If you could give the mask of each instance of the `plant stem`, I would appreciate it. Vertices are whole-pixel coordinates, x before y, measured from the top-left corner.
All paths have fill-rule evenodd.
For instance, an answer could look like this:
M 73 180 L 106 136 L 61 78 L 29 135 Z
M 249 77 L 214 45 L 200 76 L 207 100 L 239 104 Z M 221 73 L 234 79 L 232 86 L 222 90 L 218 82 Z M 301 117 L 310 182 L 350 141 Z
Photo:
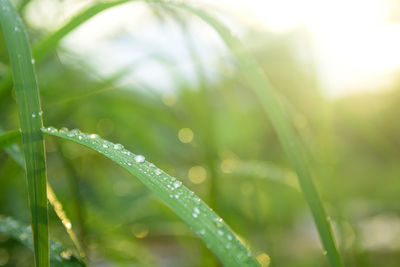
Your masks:
M 5 37 L 11 63 L 20 123 L 25 160 L 28 187 L 29 203 L 32 221 L 31 223 L 32 227 L 35 262 L 36 266 L 44 267 L 49 266 L 48 219 L 46 183 L 46 170 L 45 155 L 43 135 L 41 131 L 42 125 L 42 113 L 40 105 L 39 94 L 29 43 L 21 20 L 17 12 L 9 0 L 0 0 L 0 21 Z

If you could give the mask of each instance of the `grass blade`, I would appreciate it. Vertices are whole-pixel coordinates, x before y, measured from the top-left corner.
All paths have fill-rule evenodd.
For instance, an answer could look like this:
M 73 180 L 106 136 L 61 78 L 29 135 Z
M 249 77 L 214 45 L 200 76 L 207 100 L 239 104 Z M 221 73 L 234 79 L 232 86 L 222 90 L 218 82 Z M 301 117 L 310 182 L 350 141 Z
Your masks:
M 24 153 L 28 187 L 29 203 L 32 221 L 33 242 L 35 259 L 36 266 L 44 267 L 49 266 L 48 235 L 48 218 L 47 205 L 45 156 L 43 134 L 40 130 L 42 126 L 42 113 L 40 105 L 38 88 L 33 66 L 30 48 L 22 22 L 16 10 L 8 0 L 0 0 L 0 21 L 5 37 L 11 63 L 18 109 Z
M 0 151 L 14 143 L 18 142 L 21 138 L 21 134 L 19 130 L 14 130 L 16 131 L 11 131 L 3 133 L 0 132 Z
M 101 139 L 98 135 L 82 133 L 78 130 L 67 131 L 59 130 L 50 127 L 42 130 L 46 133 L 63 138 L 90 148 L 102 154 L 124 168 L 137 178 L 167 204 L 188 225 L 192 228 L 199 237 L 203 239 L 206 244 L 220 260 L 225 266 L 259 266 L 255 259 L 239 240 L 233 232 L 210 208 L 179 181 L 159 169 L 152 163 L 145 161 L 144 157 L 140 155 L 136 155 L 125 149 L 119 144 L 115 144 L 105 140 Z
M 230 30 L 217 20 L 205 12 L 191 7 L 187 5 L 178 3 L 167 2 L 166 7 L 173 6 L 184 9 L 196 15 L 212 27 L 220 36 L 235 56 L 244 75 L 251 88 L 255 91 L 272 123 L 282 146 L 289 160 L 299 179 L 299 183 L 305 198 L 309 206 L 322 242 L 324 249 L 332 266 L 342 266 L 342 264 L 334 240 L 329 220 L 326 214 L 319 196 L 312 180 L 311 172 L 307 165 L 307 161 L 304 150 L 298 141 L 294 130 L 288 119 L 282 106 L 276 97 L 275 90 L 263 72 L 254 59 L 237 37 L 232 34 Z
M 65 229 L 81 258 L 82 262 L 84 261 L 85 254 L 82 249 L 79 242 L 77 237 L 72 228 L 72 224 L 65 212 L 62 205 L 57 198 L 54 192 L 49 184 L 47 184 L 47 192 L 48 200 L 50 204 L 53 208 L 58 218 Z M 0 128 L 0 151 L 5 148 L 6 153 L 11 157 L 25 170 L 24 159 L 22 153 L 19 149 L 18 145 L 10 146 L 14 143 L 18 142 L 21 138 L 20 131 L 18 130 L 3 133 Z
M 0 216 L 0 233 L 7 235 L 18 241 L 26 247 L 32 249 L 33 249 L 32 235 L 31 228 L 26 226 L 14 219 L 10 217 L 4 217 L 6 218 Z M 50 241 L 51 261 L 52 266 L 72 266 L 70 267 L 86 266 L 82 263 L 69 252 L 62 247 L 61 244 L 55 241 Z

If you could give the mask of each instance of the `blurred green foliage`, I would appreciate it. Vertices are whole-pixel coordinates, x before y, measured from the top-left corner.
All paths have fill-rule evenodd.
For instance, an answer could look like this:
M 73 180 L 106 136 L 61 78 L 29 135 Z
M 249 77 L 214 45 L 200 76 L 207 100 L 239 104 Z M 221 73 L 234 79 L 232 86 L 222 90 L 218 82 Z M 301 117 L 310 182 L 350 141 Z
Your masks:
M 165 92 L 145 86 L 121 85 L 120 81 L 126 70 L 116 71 L 115 76 L 102 77 L 72 51 L 61 47 L 37 66 L 45 126 L 80 128 L 87 132 L 95 132 L 109 140 L 118 142 L 149 159 L 169 173 L 178 177 L 209 204 L 243 239 L 261 261 L 267 263 L 266 252 L 271 260 L 270 266 L 328 266 L 321 251 L 318 237 L 304 199 L 293 182 L 294 176 L 276 137 L 256 97 L 245 85 L 241 73 L 221 58 L 216 80 L 211 81 L 200 74 L 205 71 L 200 64 L 198 68 L 198 84 L 194 85 L 180 76 L 174 76 L 174 92 Z M 340 251 L 346 266 L 397 266 L 400 261 L 400 211 L 398 207 L 400 182 L 399 146 L 400 126 L 398 118 L 400 99 L 400 81 L 394 89 L 379 93 L 362 94 L 336 99 L 326 99 L 319 86 L 310 51 L 305 51 L 309 56 L 306 61 L 299 59 L 292 47 L 293 35 L 307 35 L 300 29 L 290 34 L 278 35 L 250 30 L 244 39 L 280 94 L 289 114 L 311 157 L 310 165 L 316 177 L 315 181 L 333 223 Z M 220 264 L 185 224 L 139 182 L 128 178 L 127 173 L 101 156 L 74 144 L 47 137 L 46 144 L 48 167 L 48 179 L 71 220 L 86 253 L 90 266 L 216 266 Z M 27 191 L 23 170 L 4 152 L 0 152 L 0 214 L 14 217 L 23 222 L 29 222 Z M 0 233 L 0 266 L 28 266 L 34 256 L 10 237 Z M 0 116 L 1 128 L 8 130 L 19 128 L 14 93 L 9 90 L 1 95 Z M 52 212 L 50 213 L 51 236 L 69 248 L 73 245 Z M 3 34 L 0 34 L 0 78 L 7 74 L 9 64 Z M 200 184 L 189 178 L 189 170 L 195 166 L 202 166 L 206 171 L 206 179 Z M 178 134 L 182 128 L 191 128 L 194 138 L 188 143 L 180 142 Z M 39 40 L 44 34 L 30 29 L 31 40 Z M 59 61 L 57 52 L 69 57 L 68 63 Z M 174 62 L 162 63 L 165 68 L 173 68 Z

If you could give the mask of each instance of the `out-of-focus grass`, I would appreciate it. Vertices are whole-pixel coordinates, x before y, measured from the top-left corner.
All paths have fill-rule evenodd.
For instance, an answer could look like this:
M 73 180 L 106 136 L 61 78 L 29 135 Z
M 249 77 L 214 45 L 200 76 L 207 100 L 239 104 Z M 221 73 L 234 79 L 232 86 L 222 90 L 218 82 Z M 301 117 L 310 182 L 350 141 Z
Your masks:
M 106 139 L 117 140 L 147 156 L 161 168 L 181 179 L 203 199 L 210 200 L 210 173 L 205 144 L 206 124 L 202 109 L 211 105 L 215 123 L 215 169 L 218 192 L 216 211 L 245 241 L 260 259 L 271 259 L 270 266 L 328 266 L 322 254 L 304 201 L 300 193 L 286 184 L 268 178 L 263 164 L 285 170 L 291 169 L 270 125 L 257 123 L 267 119 L 259 103 L 243 81 L 241 71 L 221 60 L 217 65 L 215 79 L 204 83 L 211 97 L 206 100 L 202 96 L 199 87 L 175 76 L 173 92 L 154 91 L 145 86 L 121 85 L 115 77 L 100 78 L 93 76 L 94 70 L 71 51 L 60 48 L 60 52 L 72 59 L 66 63 L 58 60 L 56 54 L 52 54 L 37 66 L 46 125 L 63 125 L 101 134 Z M 355 96 L 334 100 L 322 100 L 312 67 L 299 58 L 292 48 L 292 34 L 276 35 L 252 29 L 243 39 L 249 46 L 269 78 L 293 109 L 289 109 L 289 114 L 309 151 L 314 157 L 310 163 L 318 178 L 315 182 L 335 226 L 334 230 L 346 266 L 397 266 L 400 259 L 399 248 L 394 238 L 384 238 L 387 231 L 395 236 L 399 215 L 399 152 L 397 148 L 399 132 L 397 118 L 400 97 L 397 85 L 391 92 Z M 109 264 L 115 266 L 137 265 L 142 266 L 209 266 L 216 261 L 211 253 L 175 215 L 141 185 L 104 158 L 78 146 L 49 138 L 47 144 L 50 182 L 87 247 L 89 261 L 92 265 Z M 0 213 L 12 216 L 23 222 L 29 222 L 24 178 L 20 167 L 4 153 L 0 153 Z M 11 92 L 0 98 L 0 122 L 4 129 L 18 129 L 15 104 Z M 7 252 L 9 265 L 33 258 L 17 242 L 0 234 L 0 252 Z M 68 243 L 54 215 L 50 214 L 50 234 L 64 244 Z M 0 61 L 5 67 L 0 68 L 0 77 L 9 70 L 4 41 L 0 38 Z M 191 143 L 181 143 L 177 133 L 183 128 L 190 128 L 194 134 Z M 196 170 L 205 170 L 205 180 L 195 178 Z M 76 208 L 75 199 L 80 200 L 81 215 Z M 185 19 L 185 25 L 191 29 L 191 21 Z M 159 64 L 173 69 L 173 63 Z M 276 170 L 271 172 L 271 176 L 279 177 Z M 73 189 L 75 181 L 78 189 L 74 194 Z M 293 36 L 303 34 L 299 29 Z M 36 38 L 36 31 L 29 31 Z

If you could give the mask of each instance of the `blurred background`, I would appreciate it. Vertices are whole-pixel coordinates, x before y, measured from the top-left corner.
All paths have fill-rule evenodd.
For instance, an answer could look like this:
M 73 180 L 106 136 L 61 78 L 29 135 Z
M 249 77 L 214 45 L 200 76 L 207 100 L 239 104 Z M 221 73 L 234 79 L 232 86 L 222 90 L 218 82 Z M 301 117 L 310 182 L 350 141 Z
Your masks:
M 180 180 L 209 204 L 234 230 L 251 250 L 263 266 L 327 266 L 311 216 L 291 168 L 260 102 L 246 83 L 234 58 L 213 29 L 189 13 L 166 10 L 157 5 L 140 1 L 134 1 L 102 12 L 65 37 L 55 51 L 36 65 L 45 125 L 94 132 L 139 154 Z M 339 249 L 346 266 L 398 266 L 400 261 L 400 119 L 400 0 L 301 0 L 258 0 L 216 1 L 202 0 L 191 3 L 215 15 L 237 35 L 254 56 L 275 87 L 308 153 L 315 182 L 331 220 Z M 89 266 L 219 266 L 218 261 L 186 225 L 136 179 L 102 156 L 74 144 L 46 136 L 48 179 L 69 217 L 88 258 Z M 61 0 L 22 0 L 13 2 L 19 9 L 33 45 L 58 29 L 82 10 L 92 5 L 95 1 Z M 28 224 L 29 216 L 26 182 L 23 170 L 4 152 L 0 152 L 0 214 L 13 217 Z M 0 234 L 0 266 L 30 266 L 34 254 L 7 235 Z M 14 94 L 10 87 L 0 93 L 0 125 L 3 130 L 19 128 Z M 53 211 L 50 216 L 52 238 L 73 249 L 66 233 Z M 10 67 L 4 37 L 0 34 L 0 78 L 5 79 Z

